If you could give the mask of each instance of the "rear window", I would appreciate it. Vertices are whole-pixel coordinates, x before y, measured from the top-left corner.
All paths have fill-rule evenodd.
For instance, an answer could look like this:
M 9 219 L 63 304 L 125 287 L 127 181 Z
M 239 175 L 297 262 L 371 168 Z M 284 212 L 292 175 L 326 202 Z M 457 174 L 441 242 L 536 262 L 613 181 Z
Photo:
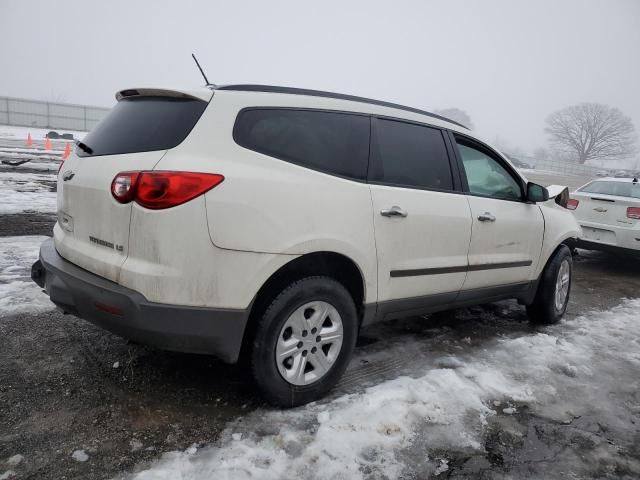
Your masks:
M 241 146 L 257 152 L 305 167 L 340 176 L 360 180 L 366 179 L 369 149 L 370 119 L 365 116 L 333 112 L 289 109 L 260 109 L 243 110 L 238 117 L 234 130 L 234 139 Z
M 375 136 L 372 152 L 372 164 L 370 176 L 371 180 L 385 184 L 426 189 L 453 190 L 452 177 L 448 155 L 443 136 L 440 130 L 420 125 L 391 120 L 378 119 L 376 123 Z
M 207 102 L 197 99 L 153 96 L 125 98 L 119 101 L 109 113 L 82 141 L 86 148 L 77 148 L 77 154 L 82 157 L 131 153 L 171 149 L 181 143 L 193 128 L 207 106 Z
M 625 197 L 640 198 L 640 183 L 625 182 L 595 181 L 578 190 L 581 192 Z

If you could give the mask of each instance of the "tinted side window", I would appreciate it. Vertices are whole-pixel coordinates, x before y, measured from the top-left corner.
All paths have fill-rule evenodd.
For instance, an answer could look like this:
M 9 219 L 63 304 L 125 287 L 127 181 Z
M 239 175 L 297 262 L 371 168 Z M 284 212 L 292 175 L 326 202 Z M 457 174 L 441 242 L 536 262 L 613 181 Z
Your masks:
M 234 137 L 237 143 L 246 148 L 302 166 L 342 176 L 361 180 L 366 178 L 369 148 L 370 120 L 367 116 L 318 111 L 279 109 L 250 109 L 240 113 L 234 129 Z
M 159 96 L 157 97 L 131 97 L 120 100 L 109 113 L 82 141 L 89 149 L 76 149 L 76 153 L 81 157 L 163 150 L 173 148 L 183 141 L 195 125 L 207 106 L 207 102 L 197 99 L 176 98 Z
M 377 119 L 372 153 L 371 180 L 401 186 L 447 190 L 453 190 L 452 176 L 444 139 L 440 130 L 424 126 L 397 121 Z
M 509 200 L 522 200 L 522 195 L 521 186 L 511 174 L 498 161 L 479 149 L 466 144 L 458 140 L 458 147 L 464 166 L 470 193 L 483 196 Z

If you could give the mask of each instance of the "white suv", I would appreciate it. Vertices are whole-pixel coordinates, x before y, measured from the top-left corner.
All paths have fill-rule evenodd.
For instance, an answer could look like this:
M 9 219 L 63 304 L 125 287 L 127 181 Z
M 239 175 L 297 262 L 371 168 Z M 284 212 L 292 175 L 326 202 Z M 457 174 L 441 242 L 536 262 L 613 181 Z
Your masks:
M 552 323 L 562 318 L 568 302 L 572 268 L 571 251 L 580 229 L 566 206 L 569 191 L 557 188 L 552 199 L 545 188 L 526 181 L 506 158 L 457 123 L 420 110 L 374 100 L 310 90 L 253 85 L 234 85 L 186 90 L 132 89 L 119 92 L 114 110 L 82 141 L 61 168 L 58 180 L 58 218 L 53 239 L 44 243 L 31 275 L 59 307 L 126 338 L 173 350 L 214 354 L 228 363 L 248 358 L 257 384 L 269 402 L 289 407 L 319 398 L 338 381 L 349 361 L 360 328 L 375 321 L 512 298 L 525 304 L 533 322 Z

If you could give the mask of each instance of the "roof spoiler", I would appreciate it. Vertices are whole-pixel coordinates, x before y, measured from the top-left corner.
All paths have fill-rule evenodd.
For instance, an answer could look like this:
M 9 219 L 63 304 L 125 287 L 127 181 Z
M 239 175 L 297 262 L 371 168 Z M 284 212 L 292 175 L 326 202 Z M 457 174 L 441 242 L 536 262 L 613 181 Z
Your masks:
M 211 98 L 213 92 L 209 89 L 204 88 L 196 90 L 177 90 L 161 88 L 136 88 L 134 89 L 127 89 L 118 91 L 115 96 L 116 100 L 119 101 L 124 98 L 149 96 L 203 100 L 208 102 Z

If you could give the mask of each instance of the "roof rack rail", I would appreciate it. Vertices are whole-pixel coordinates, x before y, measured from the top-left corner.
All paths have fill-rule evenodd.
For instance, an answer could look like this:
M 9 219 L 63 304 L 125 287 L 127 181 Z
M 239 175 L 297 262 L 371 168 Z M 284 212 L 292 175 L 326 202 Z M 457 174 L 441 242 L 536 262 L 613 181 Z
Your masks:
M 394 103 L 350 95 L 331 92 L 317 90 L 287 87 L 252 84 L 231 84 L 214 87 L 215 90 L 224 90 L 254 92 L 278 93 L 319 97 L 337 99 L 369 104 L 397 109 L 428 116 L 434 118 L 450 123 L 468 130 L 469 128 L 455 121 L 445 117 L 426 111 Z

